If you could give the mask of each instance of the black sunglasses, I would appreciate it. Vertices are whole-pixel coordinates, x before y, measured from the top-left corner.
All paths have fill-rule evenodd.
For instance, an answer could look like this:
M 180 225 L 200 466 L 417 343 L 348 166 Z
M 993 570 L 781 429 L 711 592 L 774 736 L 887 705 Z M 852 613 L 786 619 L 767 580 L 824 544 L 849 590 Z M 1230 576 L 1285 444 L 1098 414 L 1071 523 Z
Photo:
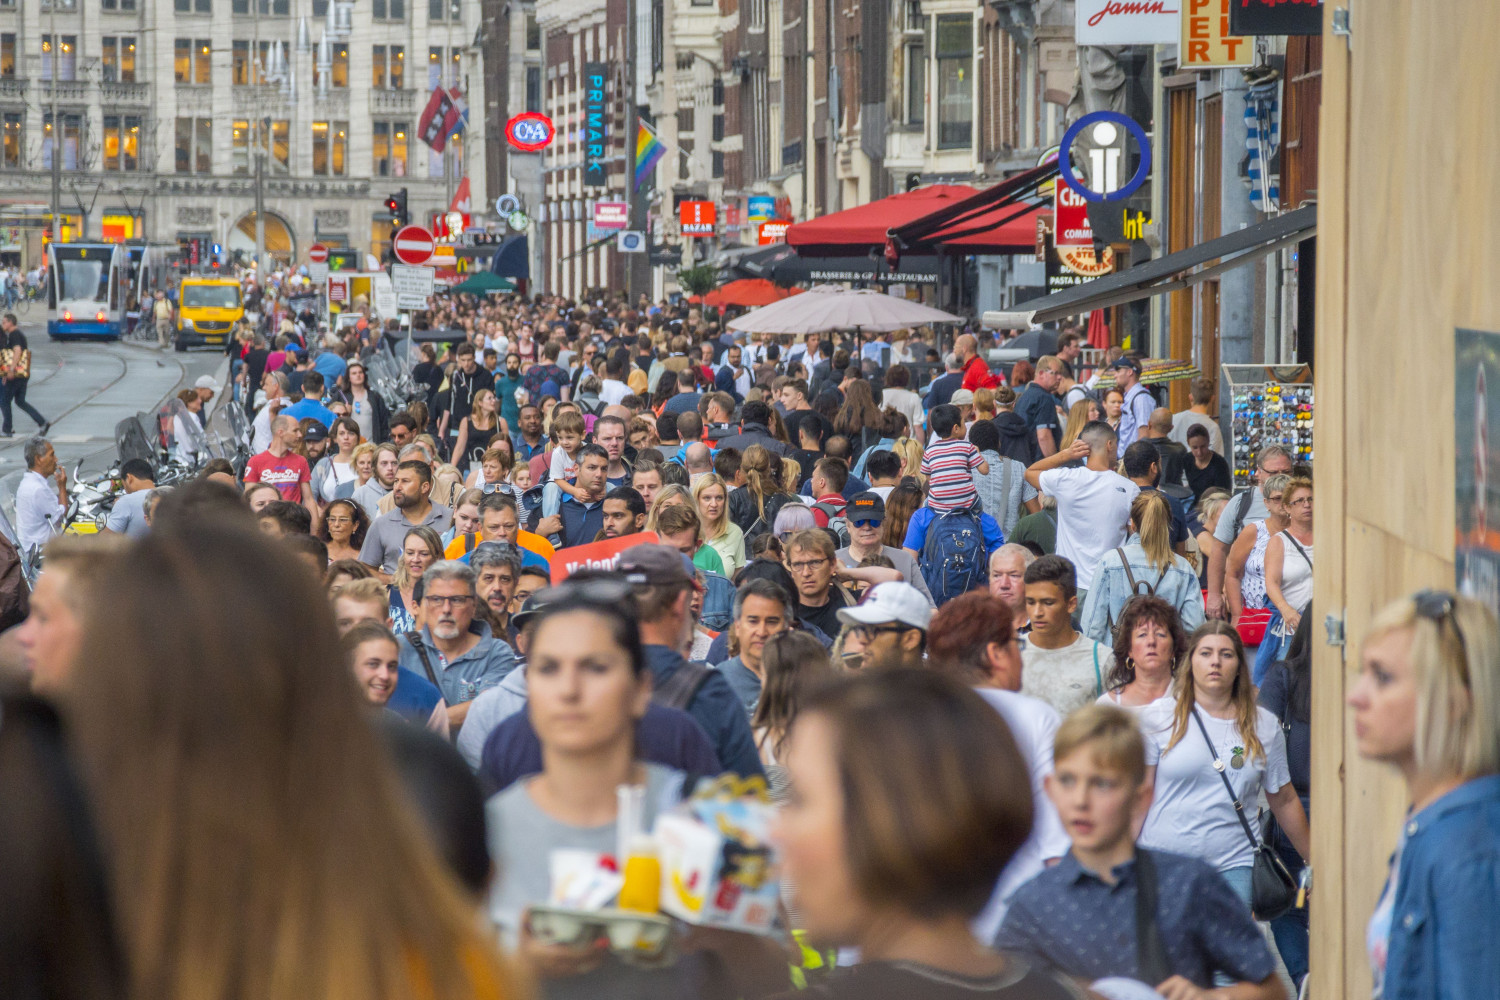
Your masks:
M 1418 615 L 1433 622 L 1441 629 L 1444 622 L 1449 622 L 1458 641 L 1462 655 L 1459 664 L 1460 679 L 1466 688 L 1471 688 L 1467 645 L 1466 640 L 1456 617 L 1456 597 L 1448 592 L 1426 589 L 1413 595 L 1414 607 Z

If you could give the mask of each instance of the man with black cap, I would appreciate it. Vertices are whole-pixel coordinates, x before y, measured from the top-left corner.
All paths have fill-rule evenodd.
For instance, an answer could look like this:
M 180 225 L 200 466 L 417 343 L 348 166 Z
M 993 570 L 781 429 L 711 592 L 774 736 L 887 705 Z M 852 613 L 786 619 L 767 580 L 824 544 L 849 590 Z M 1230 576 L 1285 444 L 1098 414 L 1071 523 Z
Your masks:
M 1152 411 L 1157 406 L 1154 398 L 1140 381 L 1142 369 L 1138 360 L 1127 355 L 1116 360 L 1110 368 L 1114 375 L 1115 385 L 1123 394 L 1123 403 L 1118 428 L 1118 451 L 1122 454 L 1129 445 L 1135 442 L 1148 427 Z
M 916 589 L 931 607 L 934 602 L 916 560 L 906 550 L 882 544 L 882 528 L 885 515 L 885 505 L 879 493 L 868 491 L 857 494 L 848 502 L 844 512 L 850 531 L 850 544 L 837 550 L 835 554 L 839 563 L 846 567 L 856 567 L 870 556 L 883 555 L 890 559 L 895 569 L 902 574 L 904 581 Z
M 653 681 L 653 701 L 687 711 L 707 733 L 725 770 L 744 776 L 764 773 L 743 706 L 726 679 L 705 664 L 688 662 L 680 651 L 688 647 L 695 622 L 691 611 L 692 593 L 698 586 L 691 562 L 673 547 L 656 544 L 633 545 L 622 554 L 616 569 L 633 588 L 645 659 Z

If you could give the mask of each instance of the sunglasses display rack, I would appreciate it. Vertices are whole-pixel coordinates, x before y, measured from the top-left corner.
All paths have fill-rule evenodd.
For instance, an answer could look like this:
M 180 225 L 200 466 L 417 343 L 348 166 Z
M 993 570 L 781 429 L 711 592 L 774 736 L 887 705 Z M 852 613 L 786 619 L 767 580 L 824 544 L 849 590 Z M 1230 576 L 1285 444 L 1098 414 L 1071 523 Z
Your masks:
M 1271 444 L 1279 444 L 1291 451 L 1295 464 L 1311 464 L 1313 460 L 1314 394 L 1310 367 L 1305 365 L 1277 366 L 1245 365 L 1224 365 L 1221 392 L 1227 391 L 1231 433 L 1227 448 L 1235 490 L 1251 487 L 1260 449 Z

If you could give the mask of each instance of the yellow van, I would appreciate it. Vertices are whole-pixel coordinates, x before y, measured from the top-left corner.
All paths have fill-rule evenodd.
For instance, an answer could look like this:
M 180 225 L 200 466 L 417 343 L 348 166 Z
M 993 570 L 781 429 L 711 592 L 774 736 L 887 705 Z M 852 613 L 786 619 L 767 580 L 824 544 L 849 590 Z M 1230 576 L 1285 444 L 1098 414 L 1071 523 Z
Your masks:
M 175 340 L 176 351 L 185 351 L 189 346 L 202 345 L 225 346 L 235 325 L 244 315 L 243 297 L 240 284 L 236 279 L 199 276 L 190 276 L 182 279 L 178 297 L 179 315 Z

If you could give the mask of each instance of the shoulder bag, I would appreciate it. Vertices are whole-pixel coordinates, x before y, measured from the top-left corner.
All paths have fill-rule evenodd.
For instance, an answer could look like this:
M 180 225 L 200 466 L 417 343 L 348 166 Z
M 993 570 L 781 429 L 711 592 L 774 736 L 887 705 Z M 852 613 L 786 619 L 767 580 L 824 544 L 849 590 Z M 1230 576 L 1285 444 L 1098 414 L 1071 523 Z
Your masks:
M 1270 844 L 1257 838 L 1245 815 L 1243 806 L 1224 773 L 1224 766 L 1195 706 L 1192 715 L 1214 759 L 1213 765 L 1230 797 L 1237 817 L 1252 846 L 1253 858 L 1251 894 L 1252 915 L 1258 920 L 1270 921 L 1296 907 L 1298 892 L 1297 883 Z
M 1163 569 L 1154 584 L 1137 581 L 1129 565 L 1128 558 L 1123 547 L 1117 547 L 1114 551 L 1119 556 L 1129 588 L 1130 593 L 1121 607 L 1119 620 L 1109 616 L 1108 626 L 1111 637 L 1118 639 L 1119 621 L 1124 620 L 1126 610 L 1137 597 L 1156 596 L 1156 590 L 1164 579 L 1167 570 Z
M 1147 851 L 1137 847 L 1135 853 L 1136 892 L 1135 897 L 1135 924 L 1138 979 L 1149 985 L 1164 983 L 1172 974 L 1157 918 L 1158 882 L 1154 860 Z

